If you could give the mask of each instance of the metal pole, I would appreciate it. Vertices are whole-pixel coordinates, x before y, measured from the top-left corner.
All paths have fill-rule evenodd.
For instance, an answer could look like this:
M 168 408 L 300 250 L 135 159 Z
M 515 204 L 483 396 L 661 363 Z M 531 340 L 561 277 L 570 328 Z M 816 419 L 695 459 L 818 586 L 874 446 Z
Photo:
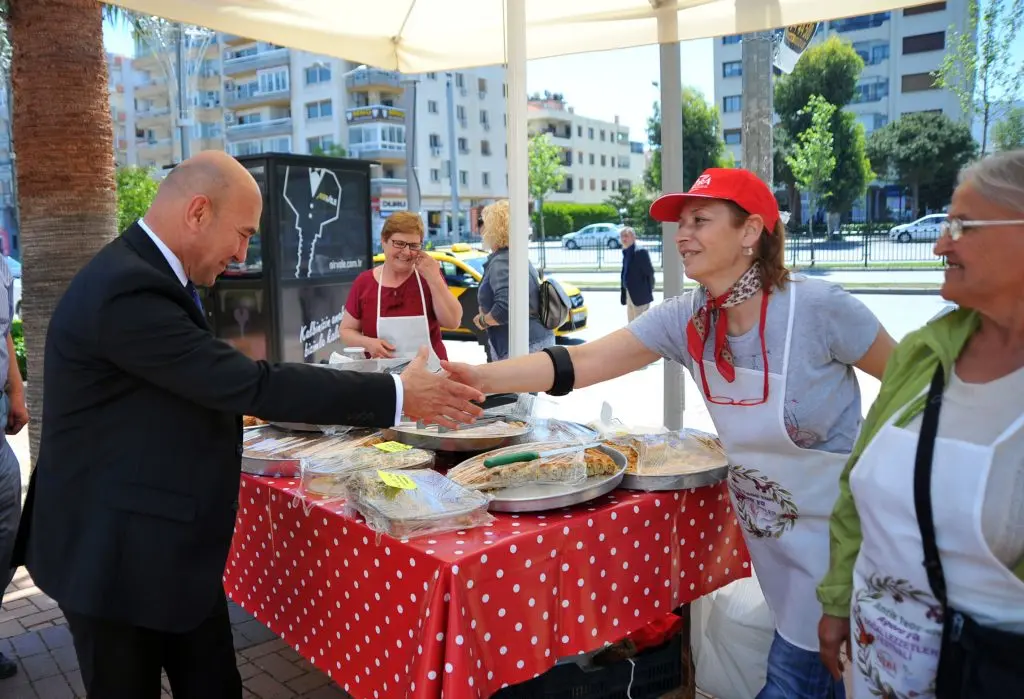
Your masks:
M 187 67 L 185 61 L 185 31 L 183 23 L 178 23 L 177 29 L 176 64 L 178 103 L 178 119 L 181 155 L 181 161 L 187 160 L 190 156 L 190 140 L 187 98 L 187 86 L 188 82 Z
M 662 192 L 681 192 L 683 187 L 682 139 L 683 135 L 681 93 L 681 63 L 678 33 L 678 15 L 675 1 L 658 8 L 657 18 L 660 55 L 660 77 L 662 128 Z M 666 360 L 664 370 L 664 404 L 663 409 L 664 425 L 671 430 L 682 429 L 685 406 L 685 381 L 682 365 Z M 664 277 L 663 290 L 665 299 L 680 295 L 683 290 L 683 271 L 680 256 L 671 253 L 675 248 L 675 237 L 678 226 L 674 223 L 662 223 L 662 256 Z
M 459 190 L 456 134 L 455 127 L 455 117 L 453 73 L 446 73 L 447 79 L 446 98 L 447 102 L 448 118 L 449 160 L 450 166 L 449 171 L 451 191 L 451 222 L 449 230 L 449 237 L 453 242 L 459 238 Z
M 771 187 L 773 186 L 773 150 L 772 139 L 773 117 L 773 32 L 766 31 L 745 35 L 742 42 L 742 164 L 744 168 L 754 173 Z
M 416 120 L 417 80 L 413 78 L 408 78 L 402 81 L 405 87 L 403 95 L 404 99 L 405 117 L 406 160 L 407 200 L 407 210 L 421 214 L 421 200 L 418 176 L 418 162 L 416 146 Z
M 506 34 L 507 129 L 510 216 L 511 220 L 509 255 L 510 272 L 509 283 L 509 357 L 527 355 L 529 341 L 529 238 L 527 145 L 526 22 L 524 1 L 505 1 L 504 5 Z

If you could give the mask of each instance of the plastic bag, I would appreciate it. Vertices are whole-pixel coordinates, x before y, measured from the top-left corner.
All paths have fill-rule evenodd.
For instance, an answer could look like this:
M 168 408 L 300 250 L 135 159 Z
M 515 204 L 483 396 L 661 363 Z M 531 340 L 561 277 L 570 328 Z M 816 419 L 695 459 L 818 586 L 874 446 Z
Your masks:
M 669 430 L 663 426 L 630 425 L 618 419 L 613 416 L 611 406 L 605 401 L 602 405 L 600 419 L 588 423 L 588 426 L 597 431 L 602 439 L 611 439 L 634 436 L 667 433 Z
M 317 496 L 342 496 L 344 492 L 343 486 L 348 477 L 358 472 L 378 469 L 399 470 L 418 468 L 432 468 L 434 461 L 434 453 L 425 450 L 413 448 L 393 442 L 380 442 L 371 447 L 358 442 L 346 449 L 327 456 L 311 456 L 301 460 L 301 483 L 300 488 L 303 494 L 310 493 Z
M 495 519 L 487 510 L 491 499 L 484 494 L 464 488 L 433 470 L 415 470 L 401 471 L 360 471 L 348 478 L 343 488 L 346 500 L 346 514 L 363 516 L 368 526 L 378 532 L 397 538 L 413 537 L 486 525 Z
M 637 439 L 640 443 L 637 473 L 644 475 L 675 475 L 703 471 L 728 466 L 728 460 L 723 447 L 717 438 L 713 435 L 693 429 L 685 429 L 674 432 L 644 435 Z
M 476 490 L 492 490 L 531 484 L 578 485 L 588 478 L 586 460 L 583 452 L 546 459 L 542 459 L 488 468 L 483 464 L 486 459 L 499 454 L 524 450 L 522 446 L 514 446 L 479 455 L 460 464 L 448 472 L 448 478 L 466 488 Z

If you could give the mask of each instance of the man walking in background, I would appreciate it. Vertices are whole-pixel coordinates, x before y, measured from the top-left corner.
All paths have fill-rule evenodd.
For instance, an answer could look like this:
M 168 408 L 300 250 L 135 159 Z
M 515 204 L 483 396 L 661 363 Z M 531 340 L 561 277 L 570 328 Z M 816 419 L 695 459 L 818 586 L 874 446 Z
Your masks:
M 620 235 L 623 258 L 620 285 L 620 303 L 627 306 L 627 318 L 629 323 L 649 309 L 653 299 L 653 292 L 655 281 L 654 269 L 648 251 L 637 246 L 634 230 L 629 226 L 621 228 Z

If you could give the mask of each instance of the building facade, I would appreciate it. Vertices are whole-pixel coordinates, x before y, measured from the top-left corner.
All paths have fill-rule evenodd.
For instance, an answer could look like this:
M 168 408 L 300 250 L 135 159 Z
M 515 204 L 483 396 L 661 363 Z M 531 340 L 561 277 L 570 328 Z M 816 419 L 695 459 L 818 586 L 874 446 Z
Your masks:
M 558 94 L 528 100 L 528 128 L 530 137 L 542 133 L 548 134 L 551 142 L 560 147 L 566 175 L 562 187 L 548 197 L 548 201 L 555 201 L 594 204 L 602 203 L 615 192 L 642 182 L 646 161 L 642 142 L 631 141 L 628 127 L 621 125 L 617 116 L 612 123 L 579 115 Z
M 855 100 L 846 108 L 856 114 L 868 134 L 905 114 L 916 112 L 942 112 L 955 121 L 964 117 L 955 93 L 935 86 L 933 74 L 941 65 L 949 39 L 948 28 L 964 32 L 969 20 L 969 0 L 948 0 L 905 9 L 828 21 L 819 26 L 812 45 L 823 42 L 831 34 L 851 43 L 864 62 L 865 67 L 859 79 Z M 721 116 L 722 137 L 735 159 L 738 167 L 742 167 L 742 45 L 740 37 L 735 35 L 714 39 L 715 101 Z

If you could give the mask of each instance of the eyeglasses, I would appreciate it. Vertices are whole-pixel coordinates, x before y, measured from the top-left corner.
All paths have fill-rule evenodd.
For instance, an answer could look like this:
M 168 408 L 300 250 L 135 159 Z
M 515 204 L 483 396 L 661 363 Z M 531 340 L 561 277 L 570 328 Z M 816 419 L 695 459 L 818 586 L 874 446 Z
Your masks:
M 762 354 L 763 378 L 763 394 L 761 398 L 746 398 L 738 400 L 723 396 L 713 396 L 710 390 L 703 361 L 699 362 L 700 373 L 705 397 L 707 401 L 714 404 L 728 406 L 751 407 L 764 404 L 768 401 L 770 384 L 769 377 L 768 358 L 765 334 L 766 319 L 769 297 L 769 293 L 763 293 L 762 298 L 760 312 L 759 334 Z
M 960 240 L 963 235 L 965 229 L 978 228 L 993 226 L 1011 226 L 1024 225 L 1024 220 L 964 220 L 953 217 L 947 219 L 940 224 L 940 235 L 943 237 L 949 236 L 954 241 Z
M 405 241 L 395 240 L 394 239 L 390 241 L 393 247 L 399 250 L 406 249 L 414 252 L 422 250 L 422 244 L 418 243 L 410 243 Z

